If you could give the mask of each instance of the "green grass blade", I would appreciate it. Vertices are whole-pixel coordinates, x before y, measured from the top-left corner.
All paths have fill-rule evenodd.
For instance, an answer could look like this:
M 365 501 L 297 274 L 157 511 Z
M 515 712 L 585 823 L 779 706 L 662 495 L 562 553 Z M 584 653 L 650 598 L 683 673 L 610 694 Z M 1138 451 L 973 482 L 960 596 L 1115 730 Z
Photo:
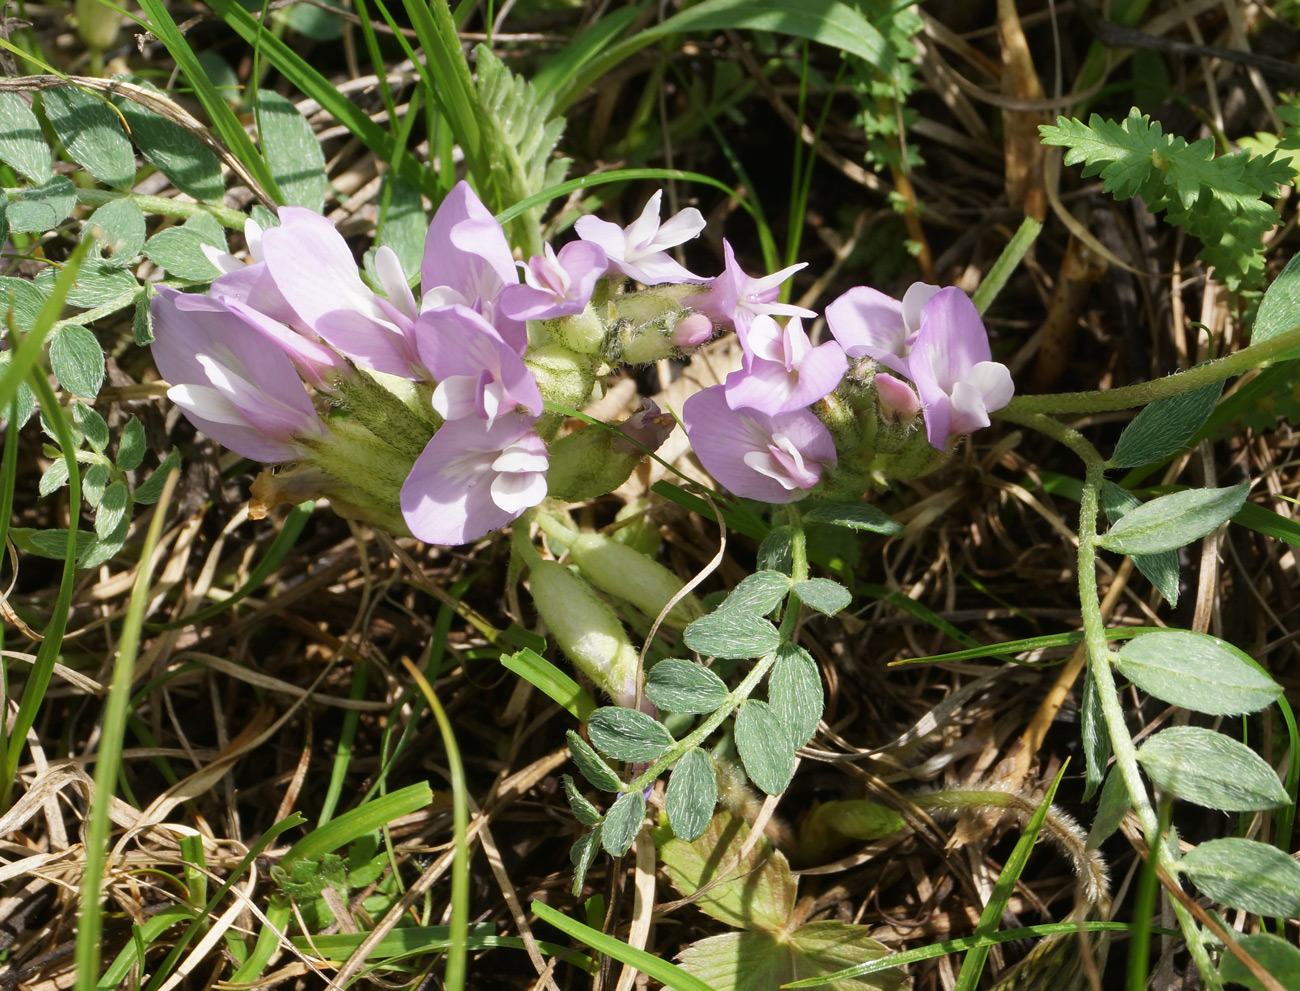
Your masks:
M 539 920 L 548 923 L 591 948 L 620 962 L 632 966 L 675 991 L 715 991 L 711 986 L 669 962 L 633 947 L 617 939 L 576 921 L 542 902 L 534 900 L 529 908 Z
M 502 665 L 540 690 L 581 723 L 586 723 L 596 704 L 575 680 L 531 649 L 524 649 L 512 654 L 501 654 L 500 661 Z
M 1053 647 L 1073 646 L 1083 642 L 1084 634 L 1078 631 L 1028 638 L 922 657 L 906 659 L 894 662 L 892 666 L 945 662 L 977 658 L 991 657 L 1002 659 L 1006 655 Z M 1149 627 L 1130 627 L 1121 629 L 1110 629 L 1105 632 L 1108 642 L 1130 639 L 1145 633 L 1158 632 L 1165 628 Z
M 140 560 L 124 619 L 103 719 L 95 775 L 95 789 L 91 804 L 85 847 L 85 862 L 81 896 L 81 917 L 77 932 L 75 954 L 77 991 L 93 991 L 97 984 L 102 946 L 104 867 L 107 859 L 109 836 L 112 824 L 109 815 L 121 761 L 132 682 L 151 585 L 154 554 L 161 535 L 167 508 L 180 472 L 173 470 L 164 485 L 141 550 Z
M 975 935 L 986 935 L 996 931 L 1006 910 L 1007 904 L 1026 865 L 1057 789 L 1069 762 L 1061 768 L 1013 849 L 995 883 L 975 931 Z M 975 991 L 989 953 L 989 946 L 980 946 L 967 951 L 953 991 Z
M 345 847 L 357 839 L 384 826 L 392 820 L 415 812 L 427 806 L 434 798 L 428 782 L 419 782 L 368 802 L 315 829 L 294 843 L 281 862 L 281 867 L 288 871 L 296 860 L 316 860 L 327 854 Z
M 1026 217 L 973 295 L 972 299 L 979 313 L 983 314 L 1001 291 L 1036 239 L 1042 228 L 1042 223 L 1031 217 Z
M 584 32 L 573 39 L 531 78 L 532 85 L 545 95 L 557 95 L 571 85 L 584 68 L 638 20 L 649 5 L 648 0 L 636 4 L 632 4 L 610 11 Z
M 163 0 L 141 0 L 140 6 L 147 16 L 149 30 L 163 44 L 186 78 L 221 140 L 239 159 L 268 194 L 278 202 L 282 202 L 269 168 L 229 105 L 205 72 L 172 17 Z
M 143 963 L 143 956 L 139 948 L 142 943 L 146 949 L 168 929 L 172 926 L 193 920 L 194 910 L 185 906 L 172 906 L 163 909 L 136 927 L 137 940 L 133 940 L 121 950 L 96 984 L 96 991 L 116 991 L 121 988 L 132 966 Z

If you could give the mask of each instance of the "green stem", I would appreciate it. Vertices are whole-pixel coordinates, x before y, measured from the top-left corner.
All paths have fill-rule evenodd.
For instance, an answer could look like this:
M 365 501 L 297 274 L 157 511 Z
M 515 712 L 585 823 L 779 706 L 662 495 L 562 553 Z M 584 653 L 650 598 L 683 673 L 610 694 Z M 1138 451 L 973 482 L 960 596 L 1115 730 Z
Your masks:
M 1057 413 L 1094 413 L 1132 408 L 1195 390 L 1263 366 L 1300 346 L 1300 326 L 1219 359 L 1153 381 L 1102 391 L 1023 396 L 1017 397 L 993 416 L 1022 423 L 1018 418 L 1032 414 Z
M 211 204 L 182 201 L 177 199 L 132 193 L 124 193 L 94 188 L 77 188 L 76 197 L 80 203 L 91 206 L 101 206 L 111 202 L 126 199 L 134 201 L 144 212 L 164 216 L 187 219 L 202 214 L 210 215 L 228 229 L 242 230 L 249 216 L 238 210 Z

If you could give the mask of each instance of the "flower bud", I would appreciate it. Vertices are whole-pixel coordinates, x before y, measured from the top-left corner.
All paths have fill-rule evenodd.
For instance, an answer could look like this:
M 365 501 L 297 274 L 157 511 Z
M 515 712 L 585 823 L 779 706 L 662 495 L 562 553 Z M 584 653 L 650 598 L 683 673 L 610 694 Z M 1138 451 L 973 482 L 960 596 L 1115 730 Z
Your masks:
M 607 328 L 597 315 L 594 307 L 588 306 L 579 314 L 538 321 L 548 331 L 554 341 L 573 352 L 586 355 L 595 355 L 602 352 L 607 334 Z
M 589 426 L 550 443 L 550 467 L 548 475 L 548 492 L 554 498 L 569 502 L 578 502 L 611 492 L 626 481 L 644 457 L 644 450 L 628 440 L 635 440 L 645 448 L 656 450 L 673 430 L 674 422 L 670 415 L 661 413 L 655 404 L 647 400 L 644 408 L 613 430 Z
M 698 312 L 692 312 L 678 320 L 671 333 L 670 338 L 674 346 L 680 349 L 692 348 L 707 342 L 712 336 L 715 330 L 712 320 L 705 314 Z
M 816 804 L 801 824 L 798 831 L 800 851 L 803 858 L 811 862 L 821 863 L 855 841 L 862 842 L 883 838 L 904 828 L 905 822 L 901 815 L 894 810 L 869 800 L 839 800 Z
M 610 606 L 601 599 L 587 582 L 556 562 L 538 559 L 530 563 L 530 591 L 538 612 L 558 645 L 580 671 L 619 705 L 629 707 L 634 705 L 638 692 L 639 656 L 626 631 Z
M 568 543 L 568 552 L 572 560 L 595 587 L 608 594 L 628 601 L 648 617 L 656 618 L 670 600 L 681 591 L 684 583 L 670 570 L 638 551 L 602 534 L 582 533 Z M 678 600 L 663 622 L 672 628 L 681 630 L 704 614 L 704 607 L 692 593 Z
M 579 409 L 589 401 L 595 381 L 595 374 L 589 358 L 563 346 L 552 344 L 530 348 L 524 359 L 525 364 L 535 380 L 542 396 L 545 400 L 570 409 Z

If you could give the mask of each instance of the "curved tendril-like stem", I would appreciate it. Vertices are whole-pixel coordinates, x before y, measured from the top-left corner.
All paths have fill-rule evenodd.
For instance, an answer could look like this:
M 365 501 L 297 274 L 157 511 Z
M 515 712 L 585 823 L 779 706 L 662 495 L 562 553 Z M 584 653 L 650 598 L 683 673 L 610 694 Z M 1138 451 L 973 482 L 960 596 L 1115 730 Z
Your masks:
M 1022 423 L 1019 417 L 1034 414 L 1069 413 L 1095 413 L 1133 408 L 1198 389 L 1264 366 L 1300 345 L 1300 326 L 1221 358 L 1153 381 L 1100 391 L 1022 396 L 1015 397 L 1006 407 L 989 414 L 994 417 Z

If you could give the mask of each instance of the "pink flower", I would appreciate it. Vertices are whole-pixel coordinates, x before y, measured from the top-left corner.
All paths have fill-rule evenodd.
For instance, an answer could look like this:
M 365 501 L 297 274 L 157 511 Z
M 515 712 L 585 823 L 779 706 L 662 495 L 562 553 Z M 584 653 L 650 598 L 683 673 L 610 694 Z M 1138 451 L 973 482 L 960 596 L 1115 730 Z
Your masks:
M 741 340 L 745 350 L 744 368 L 728 375 L 725 385 L 725 398 L 732 409 L 751 408 L 773 416 L 808 407 L 834 390 L 843 377 L 847 364 L 841 345 L 831 341 L 814 348 L 796 316 L 783 328 L 768 314 L 757 315 Z
M 490 428 L 498 417 L 521 406 L 535 417 L 542 413 L 543 403 L 536 382 L 518 354 L 480 314 L 461 304 L 423 313 L 414 326 L 420 357 L 438 383 L 432 398 L 434 410 L 447 421 L 472 416 L 484 420 Z
M 297 459 L 305 454 L 299 439 L 315 440 L 324 436 L 325 430 L 289 357 L 273 342 L 218 300 L 159 287 L 152 303 L 155 338 L 152 348 L 158 369 L 171 385 L 168 395 L 199 430 L 215 441 L 245 457 L 270 463 Z
M 720 484 L 736 495 L 772 503 L 794 502 L 820 481 L 824 468 L 836 464 L 837 456 L 831 434 L 815 415 L 803 409 L 772 416 L 754 409 L 730 409 L 722 386 L 715 386 L 691 396 L 683 406 L 682 415 L 691 444 L 702 465 Z
M 580 238 L 601 247 L 608 259 L 609 267 L 647 286 L 670 282 L 703 282 L 708 281 L 691 273 L 669 256 L 665 249 L 679 245 L 697 236 L 707 223 L 697 209 L 688 207 L 661 224 L 660 217 L 662 194 L 660 189 L 653 194 L 636 221 L 624 228 L 593 216 L 584 216 L 576 221 L 575 228 Z
M 793 273 L 805 267 L 806 263 L 797 264 L 760 278 L 754 278 L 741 271 L 729 242 L 724 239 L 724 271 L 715 279 L 707 292 L 692 298 L 691 305 L 712 317 L 717 323 L 732 327 L 743 336 L 756 316 L 761 314 L 815 317 L 815 312 L 796 305 L 779 303 L 780 285 Z
M 937 450 L 945 450 L 952 438 L 990 425 L 989 413 L 1008 404 L 1014 393 L 1014 384 L 1007 366 L 993 361 L 986 331 L 974 303 L 959 289 L 950 286 L 937 292 L 921 310 L 920 327 L 908 358 L 908 368 L 923 405 L 928 440 Z
M 906 358 L 920 328 L 920 315 L 925 305 L 940 291 L 940 287 L 915 282 L 906 292 L 901 302 L 869 287 L 861 286 L 850 289 L 826 308 L 827 326 L 850 358 L 867 356 L 903 375 L 907 375 Z
M 513 320 L 548 319 L 582 313 L 590 300 L 596 283 L 606 270 L 606 256 L 598 245 L 584 241 L 574 241 L 562 247 L 558 254 L 548 244 L 544 245 L 545 255 L 534 255 L 523 269 L 525 283 L 506 287 L 501 291 L 499 307 L 502 313 Z
M 492 425 L 473 417 L 446 422 L 436 433 L 417 460 L 401 490 L 401 510 L 412 535 L 430 544 L 457 545 L 476 540 L 519 517 L 525 510 L 538 504 L 546 495 L 547 449 L 533 428 L 535 418 L 513 415 L 499 417 Z
M 526 328 L 523 322 L 500 313 L 496 304 L 504 288 L 519 283 L 518 271 L 502 228 L 465 182 L 461 180 L 450 192 L 436 211 L 427 235 L 421 271 L 422 311 L 460 304 L 479 313 L 501 332 L 502 337 L 520 354 L 527 348 Z

